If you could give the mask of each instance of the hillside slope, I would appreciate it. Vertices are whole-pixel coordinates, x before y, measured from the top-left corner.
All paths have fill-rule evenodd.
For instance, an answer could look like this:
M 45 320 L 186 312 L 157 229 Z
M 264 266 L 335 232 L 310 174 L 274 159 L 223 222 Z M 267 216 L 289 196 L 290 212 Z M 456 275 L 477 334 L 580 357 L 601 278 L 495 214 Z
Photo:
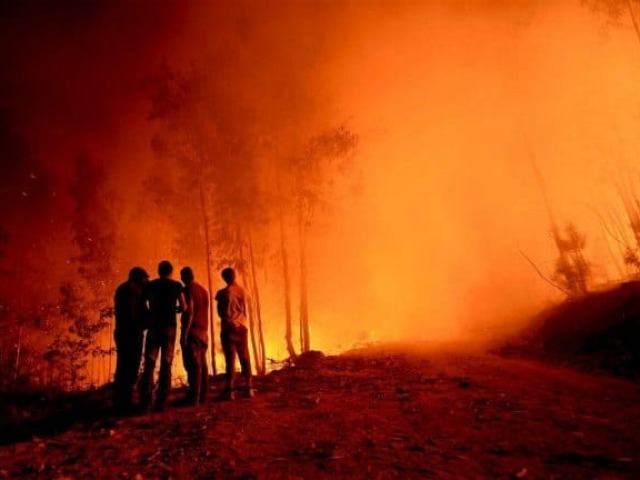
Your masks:
M 583 297 L 565 301 L 540 313 L 527 327 L 497 349 L 498 353 L 508 355 L 530 357 L 573 366 L 588 370 L 599 370 L 632 379 L 640 377 L 640 282 L 634 281 L 625 283 L 607 290 L 590 293 Z

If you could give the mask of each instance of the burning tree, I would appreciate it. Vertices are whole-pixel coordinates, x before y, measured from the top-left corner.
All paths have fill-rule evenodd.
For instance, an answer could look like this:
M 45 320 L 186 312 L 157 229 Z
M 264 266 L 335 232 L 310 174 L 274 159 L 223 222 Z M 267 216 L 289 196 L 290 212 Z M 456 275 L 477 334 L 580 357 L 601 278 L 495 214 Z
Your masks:
M 327 203 L 334 180 L 335 174 L 345 170 L 357 145 L 358 137 L 345 126 L 341 125 L 321 132 L 310 139 L 302 153 L 289 157 L 289 169 L 285 170 L 290 177 L 291 189 L 289 193 L 296 219 L 298 240 L 300 271 L 300 336 L 302 353 L 311 350 L 308 274 L 308 236 L 317 210 Z M 292 331 L 287 325 L 287 332 Z

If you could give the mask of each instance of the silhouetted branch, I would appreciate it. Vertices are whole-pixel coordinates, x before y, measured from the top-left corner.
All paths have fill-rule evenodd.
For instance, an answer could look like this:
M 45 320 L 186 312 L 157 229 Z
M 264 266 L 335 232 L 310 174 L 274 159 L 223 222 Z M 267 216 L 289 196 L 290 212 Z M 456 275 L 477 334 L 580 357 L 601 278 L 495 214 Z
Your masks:
M 519 253 L 521 254 L 534 269 L 542 279 L 557 289 L 569 296 L 570 292 L 560 286 L 544 275 L 541 271 L 529 257 L 519 248 L 518 249 Z
M 591 207 L 594 212 L 598 218 L 601 224 L 601 225 L 607 234 L 614 240 L 618 243 L 623 246 L 626 246 L 626 243 L 617 236 L 611 230 L 600 213 L 595 208 Z
M 640 41 L 640 27 L 637 20 L 636 16 L 634 12 L 631 0 L 627 0 L 627 3 L 631 19 L 637 36 L 638 41 Z

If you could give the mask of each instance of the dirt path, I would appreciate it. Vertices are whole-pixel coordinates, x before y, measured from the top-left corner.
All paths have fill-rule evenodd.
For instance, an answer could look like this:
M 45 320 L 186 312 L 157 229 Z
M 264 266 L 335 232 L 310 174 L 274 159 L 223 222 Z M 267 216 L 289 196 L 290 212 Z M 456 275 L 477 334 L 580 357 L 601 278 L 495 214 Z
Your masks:
M 630 382 L 554 368 L 537 363 L 485 355 L 392 348 L 354 352 L 345 356 L 327 358 L 312 366 L 275 372 L 260 382 L 257 398 L 229 403 L 211 402 L 199 408 L 175 408 L 162 414 L 106 421 L 91 425 L 79 425 L 57 437 L 0 447 L 0 477 L 17 478 L 306 478 L 640 478 L 640 386 Z

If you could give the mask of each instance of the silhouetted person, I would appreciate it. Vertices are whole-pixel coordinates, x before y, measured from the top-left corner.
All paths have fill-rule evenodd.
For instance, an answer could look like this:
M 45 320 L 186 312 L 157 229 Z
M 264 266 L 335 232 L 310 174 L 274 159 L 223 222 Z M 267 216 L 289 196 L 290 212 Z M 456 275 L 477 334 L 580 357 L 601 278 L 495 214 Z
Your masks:
M 235 271 L 231 268 L 225 268 L 221 274 L 227 286 L 216 293 L 217 311 L 221 321 L 221 341 L 226 363 L 226 385 L 225 396 L 229 399 L 234 399 L 235 356 L 238 355 L 240 361 L 242 374 L 246 382 L 246 391 L 247 397 L 253 397 L 253 392 L 251 385 L 251 366 L 248 345 L 247 314 L 248 302 L 247 296 L 243 288 L 237 284 Z
M 141 384 L 141 406 L 144 411 L 149 411 L 151 405 L 153 385 L 153 377 L 157 358 L 160 353 L 160 367 L 158 393 L 155 406 L 158 411 L 164 409 L 167 397 L 171 387 L 171 368 L 174 354 L 177 323 L 176 318 L 177 312 L 186 310 L 186 304 L 180 282 L 176 281 L 171 278 L 173 271 L 171 263 L 165 260 L 161 262 L 158 267 L 159 278 L 152 281 L 148 284 L 146 295 L 149 303 L 150 321 L 145 344 L 145 361 Z
M 206 354 L 208 346 L 208 326 L 209 294 L 205 288 L 195 281 L 194 274 L 190 267 L 186 267 L 181 270 L 181 280 L 185 285 L 184 292 L 187 305 L 187 311 L 183 312 L 181 320 L 181 331 L 180 344 L 182 348 L 183 362 L 188 377 L 189 393 L 187 397 L 187 403 L 194 405 L 204 402 L 206 395 L 208 383 L 208 369 L 206 359 Z
M 144 331 L 147 327 L 148 317 L 148 310 L 144 294 L 144 289 L 149 277 L 148 273 L 142 267 L 135 267 L 130 270 L 128 280 L 116 288 L 114 299 L 115 313 L 115 327 L 114 336 L 117 353 L 117 358 L 114 387 L 114 398 L 116 408 L 123 413 L 129 413 L 133 404 L 133 390 L 138 378 L 143 346 Z

